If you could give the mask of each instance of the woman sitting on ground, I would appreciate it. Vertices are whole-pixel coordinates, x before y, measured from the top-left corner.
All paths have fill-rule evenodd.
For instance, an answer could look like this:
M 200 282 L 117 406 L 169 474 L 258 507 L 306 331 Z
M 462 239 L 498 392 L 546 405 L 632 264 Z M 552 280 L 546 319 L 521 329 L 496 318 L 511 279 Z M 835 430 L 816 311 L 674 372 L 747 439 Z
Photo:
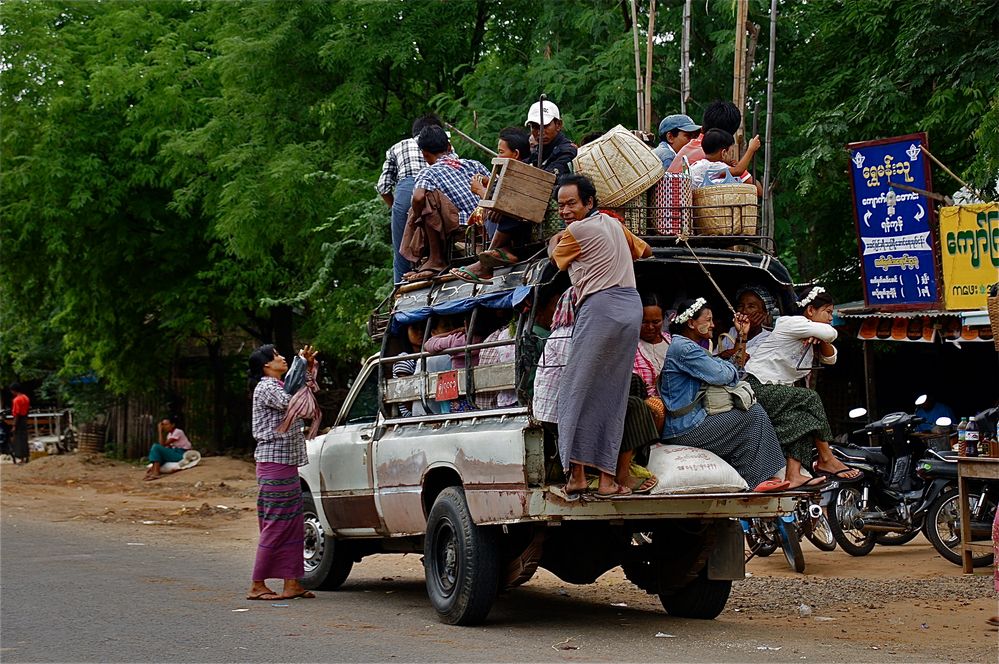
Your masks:
M 712 337 L 714 326 L 712 313 L 704 298 L 681 302 L 670 328 L 672 336 L 659 386 L 660 394 L 668 410 L 662 436 L 663 443 L 707 449 L 730 464 L 756 492 L 786 490 L 789 485 L 782 477 L 785 463 L 776 434 L 765 411 L 758 403 L 745 411 L 736 408 L 709 416 L 701 402 L 697 398 L 702 385 L 733 386 L 739 382 L 738 370 L 731 363 L 711 356 L 699 343 Z M 738 330 L 745 331 L 749 324 L 744 314 L 736 314 L 735 321 Z
M 495 222 L 490 213 L 484 224 L 490 241 L 489 248 L 478 254 L 476 262 L 466 267 L 452 268 L 451 274 L 465 281 L 477 283 L 491 283 L 494 268 L 514 264 L 518 260 L 511 248 L 525 243 L 530 237 L 531 223 L 504 215 L 497 214 Z M 509 127 L 500 131 L 496 156 L 521 161 L 529 160 L 530 154 L 529 135 L 525 130 L 515 127 Z M 480 199 L 485 197 L 490 183 L 489 177 L 479 175 L 473 177 L 470 188 Z
M 841 482 L 858 480 L 862 475 L 860 471 L 848 468 L 833 455 L 828 442 L 833 435 L 821 400 L 816 391 L 803 387 L 795 387 L 794 383 L 810 374 L 813 361 L 813 348 L 818 349 L 820 363 L 827 365 L 836 363 L 837 353 L 831 342 L 837 338 L 837 331 L 832 326 L 833 300 L 821 286 L 809 290 L 798 303 L 801 315 L 778 317 L 773 331 L 755 350 L 746 366 L 747 380 L 752 385 L 760 403 L 770 416 L 787 459 L 787 478 L 793 487 L 815 487 L 824 483 L 823 479 L 807 477 L 801 471 L 802 466 Z M 816 450 L 819 458 L 813 466 Z

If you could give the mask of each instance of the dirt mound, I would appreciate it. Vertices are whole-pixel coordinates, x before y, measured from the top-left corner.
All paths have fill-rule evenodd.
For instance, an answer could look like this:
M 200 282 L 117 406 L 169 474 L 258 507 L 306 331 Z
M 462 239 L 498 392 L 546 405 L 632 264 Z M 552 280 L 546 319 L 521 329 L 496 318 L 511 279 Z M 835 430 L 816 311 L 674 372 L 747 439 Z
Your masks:
M 131 484 L 142 479 L 146 468 L 139 464 L 112 460 L 100 455 L 76 453 L 41 457 L 28 464 L 15 466 L 7 464 L 0 466 L 0 476 L 4 482 L 53 484 L 80 483 L 112 483 Z M 255 481 L 254 465 L 246 461 L 220 456 L 216 457 L 203 457 L 198 465 L 190 469 L 164 476 L 159 481 L 145 484 L 192 485 L 200 482 L 204 485 L 218 485 L 223 482 Z

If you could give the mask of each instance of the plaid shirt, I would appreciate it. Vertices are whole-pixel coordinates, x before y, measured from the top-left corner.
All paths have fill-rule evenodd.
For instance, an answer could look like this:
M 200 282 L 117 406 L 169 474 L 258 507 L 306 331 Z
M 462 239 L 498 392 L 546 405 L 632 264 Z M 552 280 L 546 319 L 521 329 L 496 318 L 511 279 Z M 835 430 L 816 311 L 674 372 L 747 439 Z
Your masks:
M 438 190 L 448 197 L 459 211 L 459 223 L 467 226 L 468 219 L 480 201 L 479 197 L 469 189 L 473 175 L 480 174 L 488 177 L 491 173 L 480 163 L 473 160 L 459 159 L 453 154 L 443 155 L 437 162 L 420 172 L 416 179 L 415 186 L 428 192 Z
M 256 462 L 270 462 L 295 466 L 302 466 L 308 463 L 302 420 L 297 420 L 287 433 L 277 433 L 276 429 L 282 422 L 291 398 L 284 390 L 281 381 L 271 377 L 263 377 L 254 390 L 252 404 L 252 433 L 257 443 L 254 456 Z
M 381 174 L 375 186 L 376 191 L 380 194 L 390 194 L 400 179 L 408 177 L 415 177 L 428 165 L 414 138 L 407 138 L 393 145 L 386 153 L 386 159 L 383 165 Z

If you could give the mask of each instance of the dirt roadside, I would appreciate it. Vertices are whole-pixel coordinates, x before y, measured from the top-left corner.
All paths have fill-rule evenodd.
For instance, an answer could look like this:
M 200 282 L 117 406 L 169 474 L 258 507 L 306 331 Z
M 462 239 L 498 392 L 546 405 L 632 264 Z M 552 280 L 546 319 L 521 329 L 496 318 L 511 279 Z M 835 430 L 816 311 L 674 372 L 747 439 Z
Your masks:
M 960 568 L 942 559 L 922 537 L 902 547 L 877 547 L 869 557 L 853 558 L 840 551 L 820 552 L 804 541 L 806 574 L 794 574 L 780 553 L 748 563 L 749 579 L 736 584 L 721 620 L 759 626 L 761 635 L 780 648 L 780 633 L 792 629 L 834 649 L 837 642 L 850 642 L 897 655 L 901 662 L 911 658 L 979 662 L 999 660 L 999 632 L 985 625 L 985 619 L 999 612 L 990 569 L 979 569 L 975 575 L 962 575 Z M 179 532 L 209 535 L 213 546 L 234 550 L 251 549 L 256 536 L 254 467 L 249 462 L 223 457 L 205 457 L 197 467 L 144 483 L 142 467 L 90 455 L 74 454 L 39 458 L 25 466 L 0 465 L 0 510 L 28 510 L 35 520 L 76 523 L 114 536 L 140 534 L 148 539 L 174 538 Z M 662 611 L 657 599 L 635 589 L 617 569 L 590 586 L 569 586 L 542 570 L 529 584 L 598 602 L 626 603 L 629 610 Z M 375 556 L 356 566 L 354 574 L 422 579 L 422 570 L 415 556 Z

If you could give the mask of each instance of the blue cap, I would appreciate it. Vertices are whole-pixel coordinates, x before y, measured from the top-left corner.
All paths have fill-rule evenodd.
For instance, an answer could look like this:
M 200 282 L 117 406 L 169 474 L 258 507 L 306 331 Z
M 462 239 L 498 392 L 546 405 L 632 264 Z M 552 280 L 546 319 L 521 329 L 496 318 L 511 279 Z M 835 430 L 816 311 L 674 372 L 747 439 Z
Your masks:
M 700 131 L 701 125 L 696 124 L 689 116 L 681 114 L 674 114 L 666 117 L 659 123 L 659 137 L 673 130 L 687 131 L 688 132 Z

